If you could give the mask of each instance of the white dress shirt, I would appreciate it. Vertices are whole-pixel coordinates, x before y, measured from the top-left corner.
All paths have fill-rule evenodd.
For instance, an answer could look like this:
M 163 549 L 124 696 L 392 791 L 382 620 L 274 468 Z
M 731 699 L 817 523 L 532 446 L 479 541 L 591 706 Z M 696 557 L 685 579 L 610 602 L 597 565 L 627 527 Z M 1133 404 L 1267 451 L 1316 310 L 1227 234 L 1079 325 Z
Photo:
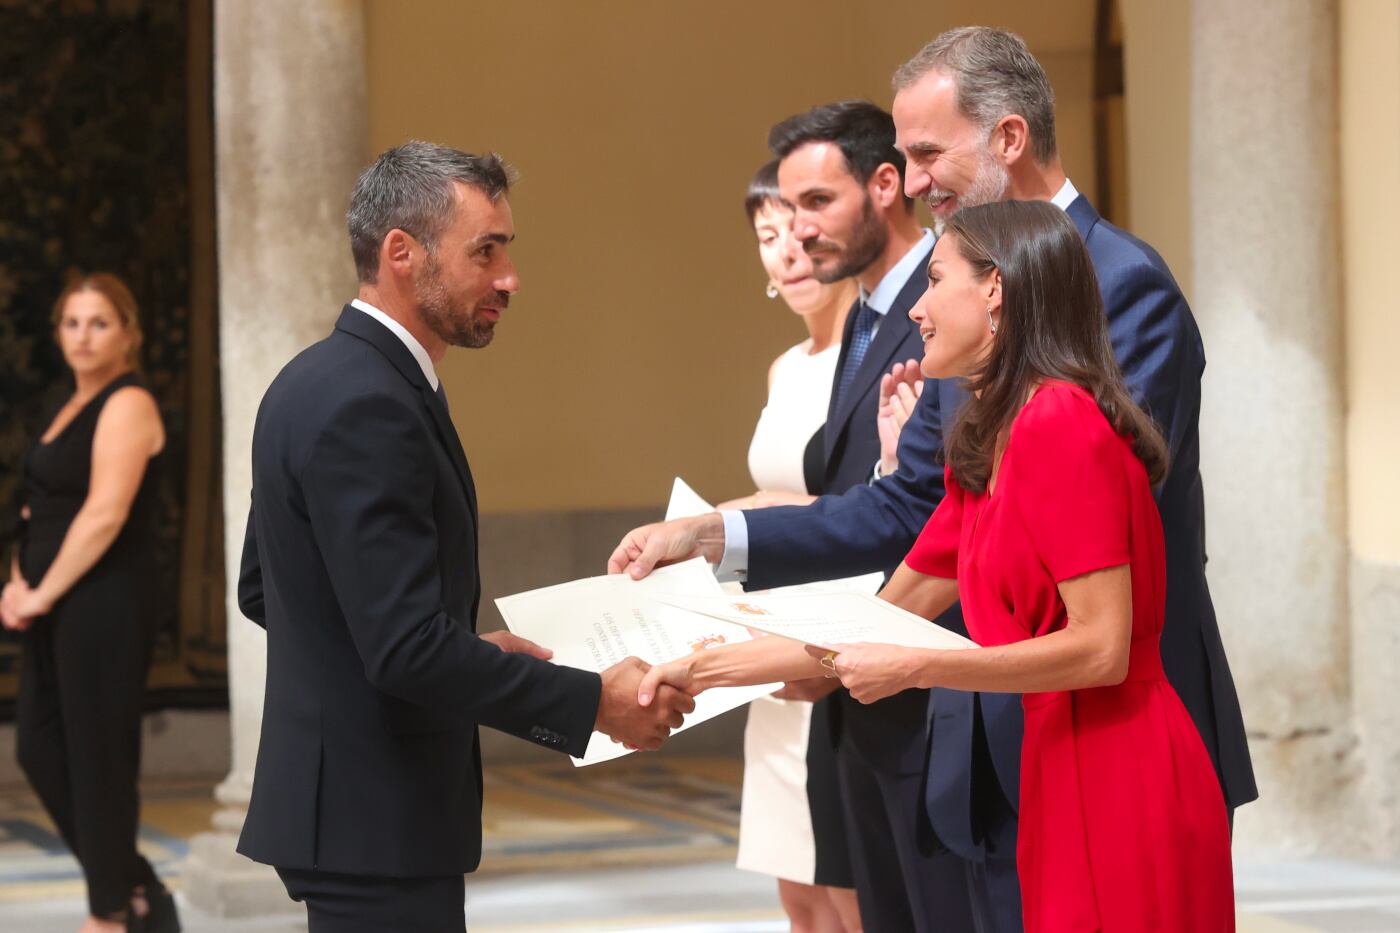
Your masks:
M 356 298 L 350 302 L 351 306 L 363 312 L 383 325 L 403 343 L 417 362 L 432 389 L 436 392 L 439 386 L 439 381 L 429 354 L 410 332 L 398 322 L 371 304 Z
M 1063 211 L 1067 211 L 1069 207 L 1079 195 L 1078 191 L 1067 177 L 1064 183 L 1056 194 L 1051 198 L 1051 203 Z
M 886 315 L 902 288 L 914 272 L 917 264 L 923 253 L 931 250 L 934 242 L 934 235 L 931 230 L 924 228 L 922 237 L 881 279 L 874 291 L 868 292 L 860 285 L 859 294 L 860 300 L 879 315 L 872 329 L 871 340 L 877 334 Z
M 725 536 L 725 547 L 721 560 L 714 570 L 721 581 L 743 581 L 747 579 L 748 557 L 748 541 L 747 526 L 742 510 L 720 510 Z M 861 297 L 881 314 L 880 322 L 904 283 L 912 274 L 920 252 L 932 244 L 933 234 L 926 229 L 919 243 L 891 269 L 868 298 L 862 287 Z M 1055 206 L 1065 211 L 1080 194 L 1067 177 L 1065 182 L 1051 200 Z

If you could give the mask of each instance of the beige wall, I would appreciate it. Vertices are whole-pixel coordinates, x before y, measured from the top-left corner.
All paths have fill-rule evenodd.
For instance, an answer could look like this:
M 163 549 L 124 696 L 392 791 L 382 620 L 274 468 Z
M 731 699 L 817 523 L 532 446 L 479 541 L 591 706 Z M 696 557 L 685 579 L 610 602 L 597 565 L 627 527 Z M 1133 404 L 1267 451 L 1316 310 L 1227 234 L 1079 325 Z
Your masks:
M 1354 555 L 1368 561 L 1400 562 L 1400 423 L 1400 311 L 1395 294 L 1396 221 L 1400 214 L 1400 4 L 1392 0 L 1347 0 L 1340 7 L 1342 217 L 1346 320 L 1349 531 Z
M 1090 91 L 1093 3 L 974 2 L 888 2 L 881 23 L 859 19 L 846 2 L 570 3 L 465 4 L 452 0 L 376 0 L 367 4 L 370 152 L 415 136 L 472 150 L 497 149 L 519 168 L 523 179 L 513 195 L 523 289 L 488 351 L 455 351 L 441 370 L 488 512 L 649 506 L 663 502 L 673 475 L 683 473 L 703 494 L 717 499 L 748 492 L 745 448 L 762 402 L 770 359 L 803 336 L 800 321 L 762 295 L 765 280 L 740 206 L 750 172 L 765 160 L 766 129 L 776 120 L 812 105 L 846 97 L 866 97 L 888 107 L 890 72 L 937 32 L 954 24 L 980 22 L 1017 29 L 1043 58 L 1060 96 L 1061 144 L 1068 168 L 1083 191 L 1093 192 Z
M 1168 264 L 1189 300 L 1192 295 L 1190 185 L 1190 4 L 1155 0 L 1119 0 L 1124 30 L 1128 178 L 1131 231 L 1155 247 Z

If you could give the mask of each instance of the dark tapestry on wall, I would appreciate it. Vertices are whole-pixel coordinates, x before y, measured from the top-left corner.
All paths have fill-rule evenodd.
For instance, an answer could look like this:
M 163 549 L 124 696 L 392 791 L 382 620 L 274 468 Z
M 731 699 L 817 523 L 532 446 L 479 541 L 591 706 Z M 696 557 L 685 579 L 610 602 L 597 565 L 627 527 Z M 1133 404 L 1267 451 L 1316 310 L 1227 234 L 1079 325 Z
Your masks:
M 128 281 L 139 303 L 145 335 L 142 357 L 146 377 L 158 398 L 169 438 L 160 491 L 159 633 L 149 689 L 152 705 L 210 705 L 226 702 L 222 540 L 214 290 L 209 0 L 14 0 L 0 3 L 0 511 L 6 556 L 14 543 L 16 495 L 23 452 L 72 390 L 71 378 L 53 339 L 50 308 L 68 277 L 78 272 L 111 271 Z M 17 684 L 19 640 L 0 635 L 0 714 L 9 714 Z

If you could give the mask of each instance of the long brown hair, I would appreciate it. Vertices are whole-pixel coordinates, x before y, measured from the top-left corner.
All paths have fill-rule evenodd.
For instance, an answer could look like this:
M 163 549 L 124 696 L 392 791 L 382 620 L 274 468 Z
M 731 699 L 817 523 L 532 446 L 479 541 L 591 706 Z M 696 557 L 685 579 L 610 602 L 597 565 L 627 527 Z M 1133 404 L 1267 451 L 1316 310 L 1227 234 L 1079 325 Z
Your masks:
M 1113 352 L 1096 275 L 1081 235 L 1063 211 L 1045 201 L 1003 201 L 961 210 L 949 220 L 945 231 L 979 279 L 998 271 L 1001 275 L 1001 316 L 996 339 L 983 366 L 969 378 L 968 388 L 977 394 L 964 407 L 945 445 L 947 460 L 961 487 L 979 494 L 985 490 L 991 474 L 999 435 L 1009 427 L 1039 381 L 1060 380 L 1080 386 L 1092 396 L 1115 432 L 1130 439 L 1134 453 L 1144 463 L 1153 486 L 1160 482 L 1167 471 L 1168 451 L 1156 424 L 1130 397 Z
M 118 277 L 110 273 L 99 272 L 79 275 L 72 278 L 57 299 L 52 309 L 51 320 L 56 333 L 61 324 L 66 303 L 72 295 L 82 292 L 91 291 L 103 295 L 113 307 L 124 328 L 133 338 L 127 361 L 131 368 L 139 374 L 142 370 L 140 353 L 143 340 L 143 336 L 137 302 L 127 285 Z

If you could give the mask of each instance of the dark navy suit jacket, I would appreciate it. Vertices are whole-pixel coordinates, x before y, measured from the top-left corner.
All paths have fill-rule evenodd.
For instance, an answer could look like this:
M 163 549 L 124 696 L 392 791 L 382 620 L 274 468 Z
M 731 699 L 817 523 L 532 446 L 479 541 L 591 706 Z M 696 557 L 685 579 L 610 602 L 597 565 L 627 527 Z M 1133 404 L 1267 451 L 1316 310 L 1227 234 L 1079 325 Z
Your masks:
M 921 251 L 918 262 L 889 307 L 848 389 L 839 397 L 834 392 L 822 438 L 825 457 L 825 475 L 820 489 L 834 494 L 867 485 L 881 453 L 876 426 L 880 379 L 897 362 L 922 357 L 922 343 L 908 313 L 926 290 L 930 248 Z M 833 716 L 832 731 L 839 743 L 873 764 L 892 772 L 916 773 L 923 769 L 923 746 L 913 747 L 901 739 L 905 734 L 923 734 L 927 703 L 926 691 L 910 691 L 868 706 L 857 703 L 843 690 L 829 708 Z M 834 381 L 838 384 L 859 311 L 859 302 L 848 315 Z
M 474 635 L 480 595 L 476 494 L 469 467 L 448 413 L 410 352 L 384 325 L 347 306 L 331 335 L 288 362 L 269 388 L 258 411 L 252 442 L 253 492 L 238 590 L 241 611 L 267 631 L 267 671 L 264 715 L 251 799 L 237 851 L 252 859 L 279 867 L 373 876 L 432 877 L 472 872 L 480 860 L 482 785 L 476 726 L 487 725 L 554 749 L 582 755 L 591 734 L 601 688 L 598 675 L 502 651 Z
M 825 467 L 822 490 L 843 491 L 868 481 L 880 456 L 880 443 L 876 427 L 880 379 L 895 363 L 922 356 L 922 346 L 908 313 L 926 288 L 926 267 L 931 253 L 930 249 L 923 251 L 914 273 L 902 286 L 882 320 L 850 385 L 839 397 L 836 390 L 845 365 L 860 307 L 859 299 L 847 315 L 834 380 L 827 420 L 821 432 Z
M 1085 241 L 1099 279 L 1113 347 L 1131 392 L 1162 428 L 1170 447 L 1171 469 L 1158 494 L 1166 541 L 1168 588 L 1162 651 L 1166 673 L 1194 719 L 1216 766 L 1229 808 L 1258 797 L 1241 715 L 1205 578 L 1204 509 L 1199 463 L 1200 381 L 1205 361 L 1200 334 L 1186 302 L 1163 260 L 1151 247 L 1103 220 L 1082 195 L 1067 210 Z M 893 568 L 903 558 L 944 493 L 940 452 L 945 431 L 964 395 L 947 381 L 930 381 L 900 438 L 900 471 L 873 484 L 857 487 L 840 496 L 824 496 L 809 506 L 746 511 L 749 540 L 748 588 L 766 588 Z M 1021 715 L 1019 695 L 932 692 L 932 736 L 904 736 L 909 749 L 928 749 L 928 815 L 939 840 L 966 859 L 985 858 L 987 838 L 973 805 L 974 702 L 980 702 L 982 728 L 999 788 L 1013 808 L 1018 803 Z M 937 621 L 952 628 L 962 628 L 956 608 Z M 992 848 L 1010 857 L 1015 846 L 995 839 Z

